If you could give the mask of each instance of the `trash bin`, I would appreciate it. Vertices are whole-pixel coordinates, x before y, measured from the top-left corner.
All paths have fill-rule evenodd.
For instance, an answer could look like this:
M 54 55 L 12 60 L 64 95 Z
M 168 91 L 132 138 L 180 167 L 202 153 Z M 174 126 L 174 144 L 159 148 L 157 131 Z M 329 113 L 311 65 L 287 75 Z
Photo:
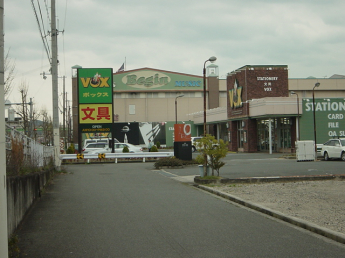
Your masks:
M 202 178 L 204 176 L 204 172 L 203 165 L 199 165 L 198 168 L 199 166 L 199 173 Z M 212 171 L 210 166 L 207 166 L 207 170 L 206 168 L 207 172 L 207 175 L 210 176 L 212 175 Z

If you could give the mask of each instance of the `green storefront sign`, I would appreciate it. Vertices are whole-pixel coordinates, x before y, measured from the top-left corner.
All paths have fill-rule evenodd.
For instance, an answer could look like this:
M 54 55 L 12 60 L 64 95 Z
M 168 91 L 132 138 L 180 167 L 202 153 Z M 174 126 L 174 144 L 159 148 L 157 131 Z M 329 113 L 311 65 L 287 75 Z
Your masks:
M 78 98 L 79 134 L 92 133 L 111 133 L 113 124 L 113 98 L 112 96 L 113 82 L 112 78 L 113 72 L 111 68 L 83 68 L 78 70 L 78 74 L 77 78 L 78 84 Z
M 183 74 L 165 72 L 157 70 L 149 69 L 141 69 L 143 70 L 132 71 L 123 73 L 115 74 L 113 78 L 114 82 L 114 91 L 118 91 L 129 90 L 133 91 L 140 90 L 190 90 L 203 89 L 203 82 L 202 77 L 191 76 Z
M 317 138 L 316 142 L 319 144 L 323 143 L 332 138 L 336 137 L 345 137 L 345 102 L 344 98 L 333 98 L 331 99 L 315 99 L 315 108 L 316 134 Z M 303 113 L 300 119 L 301 140 L 314 140 L 313 99 L 302 99 Z
M 112 103 L 112 69 L 104 68 L 91 68 L 89 69 L 78 69 L 78 91 L 79 103 Z

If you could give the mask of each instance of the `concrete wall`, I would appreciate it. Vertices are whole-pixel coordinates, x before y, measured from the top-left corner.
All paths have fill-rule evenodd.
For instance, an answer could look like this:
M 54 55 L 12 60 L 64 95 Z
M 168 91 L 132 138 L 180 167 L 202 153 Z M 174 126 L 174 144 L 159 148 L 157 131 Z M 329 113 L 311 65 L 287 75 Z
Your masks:
M 7 177 L 7 208 L 8 230 L 8 237 L 14 232 L 33 203 L 40 195 L 42 190 L 46 185 L 49 180 L 52 176 L 54 172 L 52 171 L 47 171 L 23 176 L 13 177 Z

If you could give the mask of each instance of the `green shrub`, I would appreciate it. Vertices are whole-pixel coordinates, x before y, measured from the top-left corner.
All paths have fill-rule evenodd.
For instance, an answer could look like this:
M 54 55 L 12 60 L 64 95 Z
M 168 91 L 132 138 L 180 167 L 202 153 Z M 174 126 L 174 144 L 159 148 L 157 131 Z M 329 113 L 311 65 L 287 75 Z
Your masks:
M 66 152 L 68 154 L 74 154 L 75 152 L 75 148 L 73 143 L 71 143 Z
M 157 148 L 160 149 L 161 145 L 159 141 L 157 141 L 156 144 Z
M 174 157 L 169 157 L 167 158 L 162 158 L 157 161 L 154 165 L 156 169 L 158 169 L 164 166 L 170 167 L 181 166 L 184 164 L 180 161 L 182 160 L 177 159 Z
M 157 170 L 158 169 L 164 166 L 171 167 L 175 167 L 187 165 L 193 165 L 198 163 L 194 160 L 181 160 L 174 157 L 168 157 L 166 158 L 162 158 L 155 162 L 154 166 Z
M 129 148 L 126 146 L 125 145 L 122 151 L 124 153 L 129 153 Z
M 151 148 L 151 152 L 158 152 L 157 146 L 155 145 L 154 144 Z

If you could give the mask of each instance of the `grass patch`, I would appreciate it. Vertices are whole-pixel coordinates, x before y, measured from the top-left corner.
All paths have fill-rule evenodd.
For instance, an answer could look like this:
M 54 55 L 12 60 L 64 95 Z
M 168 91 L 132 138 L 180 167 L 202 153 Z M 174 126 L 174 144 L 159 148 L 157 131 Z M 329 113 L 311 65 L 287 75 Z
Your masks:
M 19 247 L 18 246 L 18 237 L 17 235 L 13 235 L 9 238 L 8 245 L 8 253 L 9 257 L 14 258 L 15 258 L 19 257 L 20 251 Z

